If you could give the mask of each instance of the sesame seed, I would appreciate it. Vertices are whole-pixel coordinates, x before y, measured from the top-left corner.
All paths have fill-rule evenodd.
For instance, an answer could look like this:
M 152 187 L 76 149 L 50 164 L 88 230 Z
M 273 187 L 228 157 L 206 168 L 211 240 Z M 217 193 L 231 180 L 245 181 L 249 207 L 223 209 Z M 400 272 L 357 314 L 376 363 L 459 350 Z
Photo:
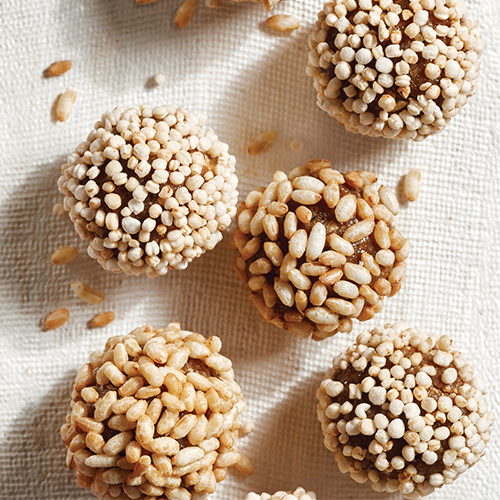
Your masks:
M 351 74 L 351 69 L 350 65 L 346 62 L 345 61 L 341 61 L 335 68 L 335 73 L 336 77 L 340 80 L 347 80 Z

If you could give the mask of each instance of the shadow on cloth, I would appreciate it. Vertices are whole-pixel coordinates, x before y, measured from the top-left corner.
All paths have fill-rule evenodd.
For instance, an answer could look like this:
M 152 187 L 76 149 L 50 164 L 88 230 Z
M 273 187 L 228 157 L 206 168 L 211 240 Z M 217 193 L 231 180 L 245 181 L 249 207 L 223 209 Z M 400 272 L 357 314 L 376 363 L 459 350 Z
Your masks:
M 379 158 L 386 158 L 390 155 L 398 155 L 409 147 L 409 141 L 367 137 L 347 131 L 315 104 L 316 94 L 312 84 L 312 79 L 305 74 L 307 55 L 307 33 L 301 31 L 288 38 L 281 38 L 273 49 L 266 54 L 264 59 L 260 59 L 244 67 L 236 79 L 227 85 L 223 97 L 216 105 L 220 117 L 234 116 L 235 110 L 244 110 L 238 130 L 231 126 L 231 120 L 226 123 L 221 120 L 217 127 L 218 132 L 227 139 L 239 161 L 239 172 L 241 184 L 254 188 L 269 182 L 275 170 L 289 171 L 313 158 L 326 158 L 332 163 L 333 167 L 343 172 L 357 169 L 379 171 L 386 165 L 379 163 Z M 268 151 L 254 157 L 248 155 L 247 146 L 258 133 L 270 129 L 277 131 L 277 138 Z M 303 149 L 298 152 L 291 151 L 289 144 L 294 138 L 303 142 Z M 246 141 L 243 145 L 237 140 L 243 132 Z
M 96 88 L 113 89 L 113 79 L 102 78 L 107 74 L 127 74 L 123 88 L 133 85 L 143 96 L 143 102 L 130 102 L 129 105 L 138 105 L 145 101 L 144 90 L 151 90 L 149 78 L 163 69 L 164 60 L 169 59 L 169 67 L 176 69 L 167 73 L 165 87 L 171 87 L 188 78 L 195 78 L 192 61 L 196 60 L 195 73 L 202 72 L 207 66 L 216 65 L 216 54 L 207 53 L 203 40 L 209 30 L 214 39 L 228 46 L 227 34 L 234 32 L 237 22 L 235 18 L 242 9 L 230 2 L 226 2 L 216 9 L 207 8 L 200 0 L 190 24 L 181 30 L 174 25 L 175 12 L 183 0 L 164 0 L 146 5 L 140 5 L 134 0 L 117 0 L 105 2 L 98 0 L 81 2 L 80 16 L 68 21 L 75 25 L 70 29 L 82 32 L 82 25 L 90 21 L 92 29 L 87 44 L 83 48 L 74 37 L 68 39 L 68 44 L 76 44 L 70 48 L 90 57 L 103 51 L 109 54 L 104 63 L 101 58 L 91 74 Z M 199 42 L 195 51 L 186 53 L 186 44 L 194 39 Z M 141 72 L 132 72 L 131 67 L 141 67 Z M 132 80 L 134 74 L 138 74 L 138 80 Z
M 50 261 L 51 252 L 63 246 L 77 246 L 81 255 L 85 250 L 67 217 L 59 217 L 53 213 L 54 204 L 62 200 L 57 191 L 57 180 L 64 157 L 58 159 L 38 167 L 24 184 L 18 186 L 3 203 L 2 211 L 5 215 L 0 221 L 0 230 L 4 237 L 4 245 L 12 251 L 6 253 L 4 279 L 9 288 L 9 302 L 12 307 L 18 307 L 22 313 L 36 312 L 40 319 L 57 307 L 62 307 L 70 294 L 68 276 L 78 269 L 78 273 L 89 273 L 89 259 L 80 258 L 64 266 L 56 266 Z
M 220 335 L 224 342 L 223 353 L 235 361 L 280 351 L 289 338 L 275 327 L 262 321 L 247 297 L 248 290 L 238 279 L 233 269 L 236 254 L 230 249 L 229 240 L 233 227 L 225 232 L 222 242 L 213 250 L 192 262 L 185 271 L 172 270 L 165 276 L 154 279 L 145 276 L 133 277 L 104 271 L 99 264 L 86 254 L 87 242 L 80 240 L 67 216 L 55 216 L 52 210 L 55 203 L 63 199 L 57 191 L 57 181 L 64 158 L 59 159 L 41 166 L 34 172 L 27 183 L 19 186 L 4 203 L 3 212 L 8 215 L 0 220 L 0 231 L 5 235 L 4 244 L 11 248 L 5 268 L 5 281 L 9 288 L 9 303 L 23 313 L 31 313 L 40 320 L 34 327 L 42 329 L 45 316 L 57 308 L 64 307 L 70 309 L 70 320 L 64 327 L 54 332 L 59 342 L 70 347 L 81 333 L 81 326 L 71 328 L 73 318 L 85 317 L 84 323 L 99 311 L 113 310 L 118 318 L 114 321 L 125 320 L 131 329 L 147 323 L 159 328 L 171 321 L 179 321 L 183 328 L 209 335 Z M 97 306 L 88 305 L 74 296 L 69 287 L 72 280 L 82 280 L 105 295 L 105 301 Z M 64 266 L 55 266 L 50 259 L 51 252 L 63 246 L 78 246 L 79 254 L 76 260 Z M 10 336 L 7 340 L 19 348 L 26 347 L 24 335 Z M 255 343 L 249 341 L 257 335 L 267 341 Z
M 292 491 L 299 486 L 314 491 L 320 500 L 375 500 L 380 498 L 380 494 L 372 490 L 368 484 L 361 485 L 354 482 L 348 475 L 339 473 L 333 454 L 324 447 L 321 426 L 316 415 L 316 390 L 325 374 L 317 372 L 308 378 L 293 386 L 280 402 L 274 404 L 272 408 L 255 420 L 256 430 L 241 441 L 241 447 L 252 459 L 254 466 L 254 474 L 246 479 L 239 475 L 247 491 L 261 492 L 262 488 L 270 494 L 280 490 Z M 396 494 L 386 496 L 392 500 L 399 500 L 403 497 Z M 327 477 L 323 474 L 327 463 L 330 472 Z
M 0 498 L 6 500 L 48 499 L 55 500 L 87 500 L 91 494 L 77 486 L 74 474 L 65 468 L 65 448 L 59 433 L 60 426 L 64 423 L 68 411 L 72 385 L 76 372 L 71 371 L 66 374 L 44 394 L 39 404 L 26 406 L 13 422 L 0 446 L 1 465 L 4 472 Z

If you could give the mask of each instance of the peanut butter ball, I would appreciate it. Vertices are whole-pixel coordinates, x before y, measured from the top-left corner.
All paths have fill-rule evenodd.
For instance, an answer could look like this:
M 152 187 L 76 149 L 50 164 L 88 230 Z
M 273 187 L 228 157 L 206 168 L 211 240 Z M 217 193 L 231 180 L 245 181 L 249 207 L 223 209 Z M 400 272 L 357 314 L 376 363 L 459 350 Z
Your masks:
M 475 91 L 483 43 L 476 24 L 466 13 L 465 4 L 462 0 L 328 0 L 319 14 L 319 19 L 309 38 L 310 49 L 307 72 L 313 78 L 319 107 L 333 117 L 349 131 L 365 135 L 421 140 L 442 130 L 463 107 Z
M 166 274 L 169 269 L 184 269 L 194 259 L 217 245 L 235 213 L 238 194 L 236 189 L 235 158 L 228 153 L 228 146 L 220 141 L 213 131 L 204 127 L 204 120 L 185 109 L 171 106 L 149 107 L 144 105 L 139 108 L 117 109 L 103 115 L 85 141 L 80 144 L 62 167 L 62 174 L 58 181 L 59 189 L 65 196 L 64 206 L 82 239 L 90 240 L 88 254 L 100 263 L 103 268 L 114 272 L 155 277 Z
M 125 500 L 129 499 L 188 500 L 196 493 L 214 493 L 217 483 L 226 477 L 226 468 L 240 461 L 240 456 L 234 447 L 240 425 L 239 416 L 245 406 L 240 387 L 235 381 L 231 361 L 220 354 L 221 342 L 218 337 L 206 338 L 199 334 L 181 330 L 179 324 L 171 323 L 167 327 L 156 330 L 149 326 L 139 328 L 124 336 L 110 338 L 103 352 L 92 353 L 88 362 L 79 371 L 74 384 L 70 411 L 61 430 L 61 435 L 68 450 L 66 461 L 68 468 L 76 470 L 78 485 L 89 489 L 99 498 Z
M 374 490 L 381 492 L 402 492 L 406 498 L 419 498 L 454 480 L 473 465 L 484 455 L 493 425 L 493 413 L 487 409 L 482 382 L 474 376 L 474 371 L 461 353 L 453 350 L 450 338 L 445 335 L 437 338 L 399 323 L 360 334 L 355 344 L 334 359 L 332 367 L 318 389 L 318 416 L 323 430 L 325 446 L 334 453 L 340 472 L 349 473 L 357 483 L 369 482 Z
M 335 170 L 327 160 L 313 160 L 287 174 L 277 171 L 269 185 L 249 194 L 238 210 L 238 228 L 231 241 L 240 254 L 236 262 L 236 272 L 251 290 L 250 298 L 264 319 L 299 336 L 320 340 L 340 332 L 351 332 L 353 319 L 364 321 L 370 319 L 382 309 L 383 298 L 398 293 L 405 275 L 405 260 L 409 252 L 409 243 L 394 226 L 394 217 L 400 211 L 396 195 L 388 187 L 375 185 L 377 178 L 375 174 L 363 171 L 353 171 L 343 174 Z

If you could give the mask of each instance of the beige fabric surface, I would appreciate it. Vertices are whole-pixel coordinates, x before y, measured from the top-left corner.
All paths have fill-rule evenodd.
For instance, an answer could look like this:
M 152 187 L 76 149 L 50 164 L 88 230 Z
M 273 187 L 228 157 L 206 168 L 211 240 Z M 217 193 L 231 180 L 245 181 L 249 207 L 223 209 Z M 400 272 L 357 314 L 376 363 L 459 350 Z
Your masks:
M 286 0 L 274 12 L 297 14 L 303 21 L 299 31 L 286 35 L 273 33 L 262 24 L 269 14 L 259 4 L 222 2 L 217 11 L 200 4 L 192 23 L 180 32 L 172 23 L 179 0 L 165 0 L 142 7 L 133 0 L 0 0 L 0 235 L 1 345 L 0 380 L 0 500 L 91 500 L 92 494 L 77 487 L 72 473 L 66 470 L 59 428 L 68 409 L 72 379 L 91 351 L 102 348 L 107 338 L 147 323 L 159 326 L 176 319 L 187 329 L 223 338 L 223 352 L 231 358 L 248 404 L 244 419 L 255 421 L 256 430 L 240 442 L 240 448 L 253 458 L 256 473 L 247 478 L 234 471 L 218 488 L 213 500 L 240 500 L 249 491 L 293 490 L 300 485 L 316 492 L 320 500 L 400 499 L 399 495 L 383 496 L 337 472 L 332 455 L 323 447 L 320 426 L 315 415 L 315 391 L 333 356 L 362 330 L 400 319 L 429 332 L 450 334 L 487 382 L 489 407 L 500 413 L 499 265 L 500 261 L 500 164 L 498 150 L 500 139 L 500 65 L 498 60 L 500 8 L 498 0 L 468 0 L 470 10 L 478 20 L 487 45 L 477 93 L 443 133 L 417 144 L 365 138 L 347 133 L 315 105 L 315 93 L 305 73 L 307 37 L 322 0 Z M 401 292 L 369 323 L 357 324 L 352 335 L 340 334 L 321 343 L 297 339 L 260 320 L 232 269 L 234 257 L 227 233 L 220 245 L 187 268 L 154 280 L 109 274 L 87 256 L 68 219 L 51 214 L 54 203 L 61 200 L 55 185 L 63 158 L 83 140 L 102 112 L 117 105 L 173 103 L 207 115 L 209 123 L 237 158 L 240 196 L 269 181 L 275 169 L 289 170 L 312 158 L 325 157 L 340 169 L 373 169 L 385 184 L 396 187 L 410 167 L 422 170 L 421 196 L 415 204 L 403 205 L 398 224 L 412 243 L 407 280 Z M 500 499 L 500 432 L 496 431 L 483 460 L 451 486 L 434 493 L 434 500 Z M 50 113 L 55 97 L 67 88 L 74 88 L 79 96 L 71 116 L 66 123 L 54 123 Z M 78 278 L 106 295 L 104 303 L 91 307 L 72 296 L 68 284 Z M 253 135 L 270 128 L 276 129 L 279 138 L 268 152 L 254 158 L 245 150 Z M 78 245 L 80 257 L 68 266 L 56 267 L 49 261 L 52 250 L 64 245 Z M 72 315 L 68 323 L 58 330 L 43 332 L 42 319 L 57 307 L 67 307 Z M 53 61 L 70 58 L 74 67 L 60 78 L 42 79 L 42 71 Z M 117 319 L 104 329 L 87 329 L 87 321 L 98 311 L 115 310 Z M 165 86 L 151 86 L 150 78 L 160 70 L 167 76 Z M 297 138 L 305 142 L 302 152 L 291 152 L 287 142 Z

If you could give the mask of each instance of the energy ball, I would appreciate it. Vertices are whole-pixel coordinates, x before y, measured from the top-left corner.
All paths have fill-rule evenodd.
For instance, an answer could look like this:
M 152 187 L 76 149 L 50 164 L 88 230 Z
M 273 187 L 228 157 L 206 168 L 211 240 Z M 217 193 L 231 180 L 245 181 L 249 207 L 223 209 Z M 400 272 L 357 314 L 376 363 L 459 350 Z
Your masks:
M 67 468 L 76 469 L 78 485 L 89 489 L 98 497 L 108 499 L 129 499 L 188 500 L 196 493 L 214 493 L 217 483 L 226 477 L 226 468 L 238 462 L 241 457 L 234 447 L 240 425 L 239 416 L 246 406 L 240 388 L 235 381 L 231 361 L 220 354 L 221 342 L 218 337 L 206 338 L 199 334 L 181 330 L 179 324 L 171 323 L 165 328 L 155 330 L 149 326 L 136 329 L 126 336 L 109 338 L 104 351 L 91 354 L 89 362 L 80 369 L 75 381 L 72 396 L 71 409 L 61 430 L 61 435 L 68 450 L 66 460 Z
M 194 259 L 217 245 L 235 213 L 238 194 L 235 170 L 235 158 L 228 153 L 228 146 L 220 141 L 214 131 L 203 126 L 204 120 L 185 109 L 166 106 L 152 108 L 144 105 L 139 108 L 117 108 L 104 114 L 87 137 L 68 158 L 58 182 L 59 190 L 65 195 L 64 206 L 81 238 L 89 240 L 88 254 L 99 262 L 104 269 L 135 275 L 144 273 L 151 278 L 166 274 L 169 269 L 184 269 Z
M 310 491 L 308 492 L 303 488 L 299 486 L 293 493 L 289 492 L 279 491 L 272 495 L 266 493 L 258 494 L 251 492 L 246 496 L 245 500 L 316 500 L 316 496 L 315 493 Z
M 251 288 L 250 298 L 264 319 L 292 333 L 305 338 L 311 335 L 316 340 L 324 339 L 338 332 L 351 332 L 353 319 L 364 321 L 370 319 L 381 310 L 384 296 L 393 296 L 400 288 L 405 275 L 405 260 L 409 253 L 409 243 L 393 225 L 394 216 L 400 211 L 396 195 L 386 186 L 375 187 L 376 175 L 366 171 L 351 171 L 343 174 L 332 168 L 330 162 L 323 160 L 313 160 L 288 174 L 278 171 L 269 185 L 249 194 L 238 210 L 238 228 L 231 241 L 240 254 L 235 265 L 238 276 Z
M 475 22 L 467 15 L 464 0 L 328 0 L 319 15 L 319 19 L 309 38 L 310 48 L 307 73 L 313 77 L 319 107 L 333 117 L 349 131 L 365 135 L 421 140 L 442 130 L 463 107 L 476 90 L 476 84 L 483 44 Z
M 323 429 L 325 446 L 334 453 L 341 473 L 348 473 L 358 483 L 370 482 L 373 489 L 380 492 L 401 492 L 408 498 L 419 498 L 446 484 L 450 484 L 484 455 L 493 424 L 493 413 L 487 410 L 482 384 L 462 354 L 452 349 L 452 342 L 447 335 L 436 338 L 400 323 L 360 334 L 355 344 L 334 359 L 332 367 L 318 389 L 318 415 Z

